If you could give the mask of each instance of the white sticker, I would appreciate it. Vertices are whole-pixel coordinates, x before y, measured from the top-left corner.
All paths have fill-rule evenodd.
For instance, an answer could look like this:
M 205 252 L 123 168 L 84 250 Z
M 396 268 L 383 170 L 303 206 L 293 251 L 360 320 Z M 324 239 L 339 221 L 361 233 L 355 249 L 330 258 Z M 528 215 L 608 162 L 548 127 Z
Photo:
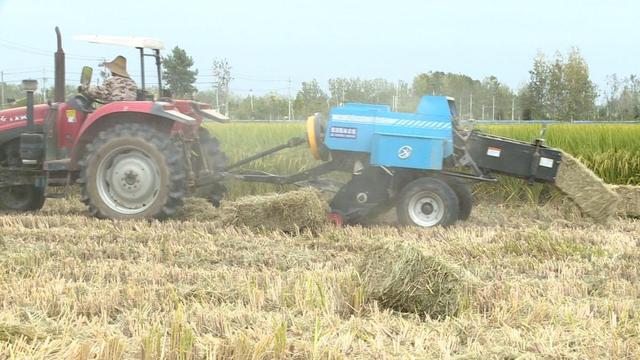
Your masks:
M 501 149 L 499 148 L 492 147 L 488 147 L 487 151 L 487 155 L 493 157 L 500 157 L 501 153 Z
M 541 157 L 539 163 L 540 166 L 549 168 L 553 168 L 554 162 L 554 160 L 549 158 L 543 157 Z

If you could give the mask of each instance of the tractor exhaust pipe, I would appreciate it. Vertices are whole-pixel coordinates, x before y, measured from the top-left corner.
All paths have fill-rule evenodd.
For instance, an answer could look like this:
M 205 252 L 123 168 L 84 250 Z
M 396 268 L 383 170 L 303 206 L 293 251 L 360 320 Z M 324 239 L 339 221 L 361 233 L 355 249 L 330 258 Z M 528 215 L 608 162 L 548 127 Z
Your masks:
M 62 48 L 61 34 L 59 29 L 56 25 L 55 30 L 57 38 L 57 50 L 55 54 L 55 79 L 54 98 L 54 102 L 60 103 L 65 101 L 65 54 Z
M 26 101 L 27 131 L 31 132 L 35 131 L 34 114 L 34 93 L 37 89 L 38 84 L 37 80 L 27 79 L 22 81 L 22 86 L 26 93 Z

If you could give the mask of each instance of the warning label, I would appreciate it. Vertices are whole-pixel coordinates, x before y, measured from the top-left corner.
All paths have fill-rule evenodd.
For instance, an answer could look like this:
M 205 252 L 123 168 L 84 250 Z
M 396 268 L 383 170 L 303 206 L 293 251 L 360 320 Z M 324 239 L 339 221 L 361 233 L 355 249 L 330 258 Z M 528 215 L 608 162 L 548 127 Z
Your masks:
M 501 150 L 500 148 L 492 147 L 488 147 L 486 154 L 489 156 L 494 157 L 500 157 L 501 155 Z

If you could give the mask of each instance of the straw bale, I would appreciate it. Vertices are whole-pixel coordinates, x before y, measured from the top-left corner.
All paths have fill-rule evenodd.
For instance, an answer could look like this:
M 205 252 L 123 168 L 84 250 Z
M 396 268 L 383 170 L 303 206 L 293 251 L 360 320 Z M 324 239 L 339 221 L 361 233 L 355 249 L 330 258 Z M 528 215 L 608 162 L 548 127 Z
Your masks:
M 415 246 L 402 244 L 376 247 L 364 253 L 358 267 L 358 271 L 365 287 L 367 300 L 376 301 L 380 306 L 402 312 L 416 313 L 436 319 L 458 314 L 469 302 L 469 296 L 476 283 L 472 276 L 458 267 L 442 259 L 424 254 L 420 249 Z
M 302 189 L 285 193 L 243 197 L 235 201 L 222 203 L 223 221 L 229 225 L 244 226 L 255 229 L 272 230 L 279 230 L 287 232 L 294 232 L 300 229 L 308 229 L 313 231 L 320 230 L 326 222 L 328 207 L 327 203 L 321 199 L 318 190 L 310 189 Z
M 575 202 L 582 211 L 585 214 L 597 221 L 603 222 L 616 214 L 617 207 L 619 200 L 618 195 L 614 192 L 594 173 L 584 165 L 580 161 L 569 154 L 562 152 L 562 161 L 555 182 L 555 186 Z

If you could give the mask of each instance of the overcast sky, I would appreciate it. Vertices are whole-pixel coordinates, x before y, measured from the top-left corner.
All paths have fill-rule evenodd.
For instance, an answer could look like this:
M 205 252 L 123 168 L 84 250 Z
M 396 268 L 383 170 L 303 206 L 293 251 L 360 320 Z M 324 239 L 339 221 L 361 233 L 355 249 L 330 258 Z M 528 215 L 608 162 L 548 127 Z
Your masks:
M 110 59 L 119 54 L 128 57 L 130 74 L 140 74 L 136 49 L 81 43 L 72 39 L 75 34 L 144 36 L 161 39 L 167 49 L 179 46 L 192 56 L 199 71 L 198 88 L 211 88 L 211 63 L 214 58 L 228 58 L 236 78 L 230 87 L 237 93 L 277 91 L 286 95 L 290 76 L 294 93 L 301 81 L 316 78 L 325 86 L 329 77 L 381 78 L 410 81 L 417 73 L 435 70 L 463 73 L 479 79 L 493 75 L 515 89 L 527 81 L 533 57 L 540 50 L 551 56 L 557 49 L 565 53 L 572 46 L 579 46 L 591 69 L 592 79 L 602 87 L 607 75 L 614 73 L 624 76 L 639 73 L 640 57 L 637 23 L 640 12 L 640 2 L 631 0 L 533 1 L 446 1 L 412 0 L 378 1 L 318 0 L 246 1 L 184 1 L 113 0 L 100 2 L 87 0 L 0 0 L 0 68 L 9 82 L 28 77 L 41 77 L 44 68 L 50 78 L 53 74 L 54 28 L 57 24 L 62 30 L 64 48 L 69 55 L 67 62 L 68 79 L 75 81 L 83 65 L 97 66 L 100 58 Z

